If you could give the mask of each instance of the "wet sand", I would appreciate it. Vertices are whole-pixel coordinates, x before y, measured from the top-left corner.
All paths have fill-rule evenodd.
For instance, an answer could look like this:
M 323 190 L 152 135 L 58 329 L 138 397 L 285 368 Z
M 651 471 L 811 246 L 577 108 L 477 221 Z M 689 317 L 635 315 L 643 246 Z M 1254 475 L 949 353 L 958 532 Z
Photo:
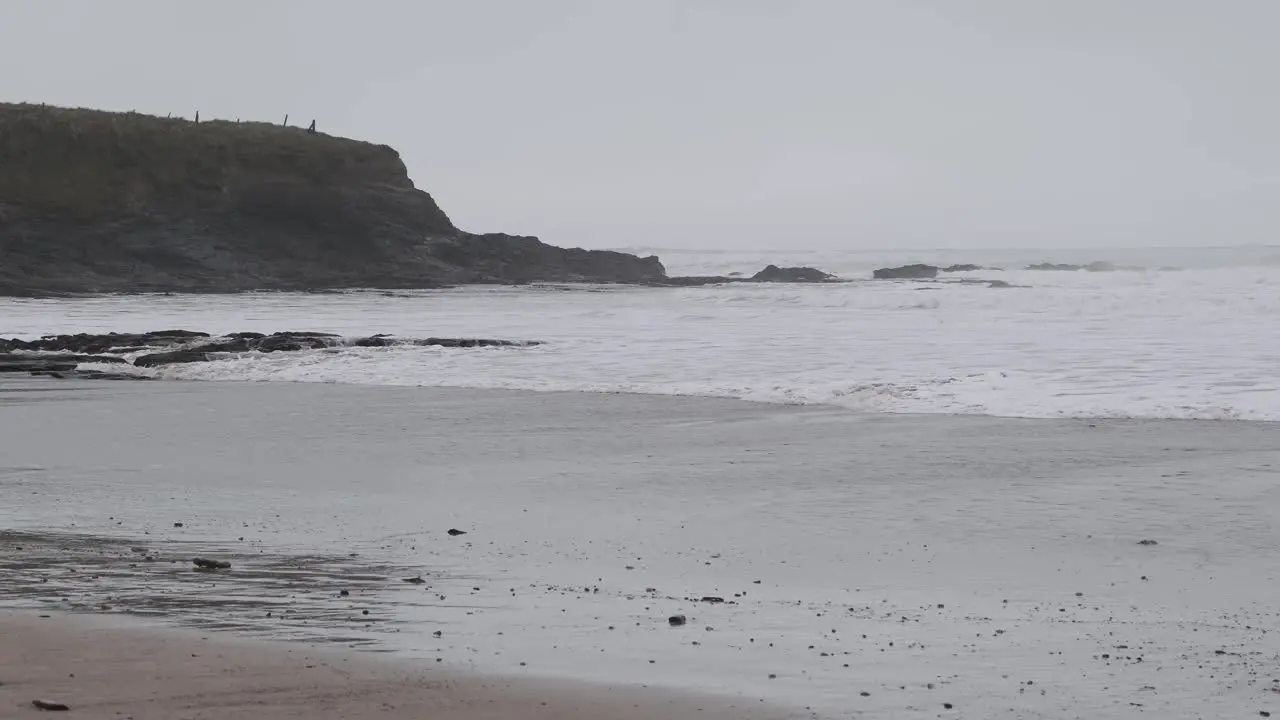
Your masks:
M 706 693 L 746 708 L 769 703 L 841 718 L 853 713 L 896 718 L 1223 717 L 1275 712 L 1280 684 L 1280 558 L 1272 551 L 1280 508 L 1280 429 L 1265 423 L 1172 421 L 1039 421 L 980 417 L 860 415 L 828 408 L 775 406 L 698 398 L 289 384 L 64 382 L 0 378 L 0 528 L 0 602 L 56 616 L 68 610 L 146 617 L 150 622 L 390 654 L 467 678 L 505 678 Z M 232 562 L 225 574 L 198 574 L 189 563 L 195 553 Z M 666 622 L 675 613 L 689 620 L 677 629 Z
M 636 688 L 593 687 L 452 674 L 441 670 L 304 645 L 242 641 L 170 629 L 156 630 L 93 617 L 0 612 L 0 717 L 13 718 L 41 715 L 33 700 L 66 704 L 70 717 L 143 720 L 210 719 L 281 720 L 287 718 L 358 720 L 365 718 L 427 718 L 447 720 L 614 720 L 785 718 L 789 715 L 775 710 L 737 706 L 728 701 Z

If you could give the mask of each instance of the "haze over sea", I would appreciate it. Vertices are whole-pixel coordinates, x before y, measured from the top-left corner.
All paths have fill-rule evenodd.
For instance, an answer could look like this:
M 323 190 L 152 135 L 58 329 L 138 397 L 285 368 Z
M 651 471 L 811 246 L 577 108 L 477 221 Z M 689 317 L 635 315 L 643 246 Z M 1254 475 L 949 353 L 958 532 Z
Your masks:
M 211 332 L 313 330 L 349 335 L 460 336 L 545 341 L 540 347 L 460 350 L 410 346 L 242 355 L 219 362 L 178 365 L 136 372 L 187 380 L 283 381 L 587 391 L 731 397 L 754 401 L 834 405 L 865 412 L 974 414 L 1019 417 L 1088 417 L 1280 420 L 1280 336 L 1280 247 L 1115 250 L 807 251 L 699 251 L 625 247 L 628 252 L 660 254 L 671 275 L 753 274 L 766 264 L 815 266 L 855 282 L 827 285 L 745 284 L 673 289 L 591 286 L 473 287 L 432 291 L 108 296 L 52 300 L 0 299 L 0 336 L 186 328 Z M 940 281 L 979 277 L 1025 287 L 1000 288 L 951 282 L 864 282 L 874 268 L 912 262 L 971 263 L 999 269 L 940 275 Z M 1087 263 L 1098 260 L 1146 269 L 1109 272 L 1051 272 L 1020 269 L 1037 262 Z

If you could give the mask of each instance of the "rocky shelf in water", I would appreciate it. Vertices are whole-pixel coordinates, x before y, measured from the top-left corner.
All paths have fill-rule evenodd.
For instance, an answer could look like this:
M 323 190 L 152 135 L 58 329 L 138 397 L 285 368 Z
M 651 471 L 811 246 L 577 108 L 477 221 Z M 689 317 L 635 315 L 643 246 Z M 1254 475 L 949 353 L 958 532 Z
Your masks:
M 1029 286 L 1011 284 L 1006 281 L 975 278 L 965 278 L 941 280 L 936 279 L 939 273 L 973 272 L 980 270 L 999 270 L 999 268 L 986 268 L 976 265 L 966 264 L 941 267 L 924 264 L 914 264 L 904 266 L 878 269 L 873 272 L 873 280 L 909 280 L 919 282 L 946 284 L 984 285 L 993 288 L 1024 288 Z
M 836 276 L 818 269 L 809 267 L 781 267 L 771 264 L 751 277 L 733 276 L 685 276 L 669 277 L 648 283 L 655 286 L 666 286 L 689 287 L 734 283 L 832 283 L 849 282 Z
M 997 267 L 988 267 L 972 264 L 955 264 L 943 267 L 929 264 L 918 263 L 904 266 L 879 268 L 873 271 L 873 279 L 882 280 L 904 279 L 915 280 L 936 278 L 939 273 L 973 272 L 985 270 L 1002 271 Z M 1031 271 L 1062 271 L 1073 272 L 1077 271 L 1100 272 L 1127 271 L 1142 272 L 1145 268 L 1138 266 L 1118 266 L 1110 262 L 1098 261 L 1083 265 L 1073 264 L 1040 263 L 1029 265 L 1025 269 Z M 1178 269 L 1171 267 L 1162 267 L 1161 271 L 1173 271 Z
M 151 379 L 145 375 L 124 371 L 121 366 L 150 368 L 173 364 L 214 361 L 249 352 L 269 353 L 354 347 L 429 346 L 454 348 L 497 347 L 525 347 L 539 345 L 540 341 L 519 341 L 483 338 L 404 338 L 381 334 L 358 337 L 344 337 L 331 333 L 292 331 L 272 333 L 242 332 L 219 336 L 203 332 L 184 330 L 163 330 L 145 333 L 123 334 L 119 333 L 97 334 L 49 335 L 35 340 L 0 339 L 0 372 L 24 372 L 34 375 L 104 379 Z M 85 364 L 101 364 L 103 369 L 81 369 Z

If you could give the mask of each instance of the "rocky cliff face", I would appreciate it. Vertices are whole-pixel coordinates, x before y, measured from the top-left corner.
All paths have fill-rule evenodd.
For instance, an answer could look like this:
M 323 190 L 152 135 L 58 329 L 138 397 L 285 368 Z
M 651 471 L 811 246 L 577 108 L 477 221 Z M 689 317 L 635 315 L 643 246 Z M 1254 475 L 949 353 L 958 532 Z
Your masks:
M 659 260 L 611 252 L 555 248 L 530 237 L 470 234 L 457 229 L 428 193 L 415 189 L 398 154 L 389 147 L 262 123 L 204 122 L 88 110 L 0 104 L 0 294 L 39 294 L 52 292 L 221 291 L 355 287 L 427 287 L 459 283 L 512 283 L 542 281 L 651 282 L 666 277 Z

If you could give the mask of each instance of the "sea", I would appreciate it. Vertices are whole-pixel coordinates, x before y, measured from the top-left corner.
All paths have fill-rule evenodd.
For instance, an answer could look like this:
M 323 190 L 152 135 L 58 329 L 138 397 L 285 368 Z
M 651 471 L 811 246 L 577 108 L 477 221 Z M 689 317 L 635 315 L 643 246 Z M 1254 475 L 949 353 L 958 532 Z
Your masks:
M 75 332 L 131 332 L 178 328 L 212 332 L 311 330 L 351 337 L 382 333 L 405 338 L 482 337 L 541 342 L 537 346 L 460 349 L 406 345 L 377 348 L 338 347 L 297 353 L 243 354 L 221 360 L 133 372 L 174 380 L 341 383 L 726 397 L 755 402 L 837 406 L 865 413 L 942 413 L 1034 418 L 1174 418 L 1280 421 L 1280 245 L 1225 248 L 879 251 L 718 251 L 636 247 L 619 250 L 660 256 L 671 275 L 751 275 L 768 264 L 815 266 L 850 282 L 833 284 L 734 284 L 679 288 L 547 284 L 519 287 L 478 286 L 424 291 L 357 290 L 321 293 L 266 292 L 223 295 L 117 295 L 64 299 L 0 299 L 0 336 L 26 337 Z M 874 268 L 914 263 L 981 265 L 985 270 L 941 274 L 938 281 L 871 281 Z M 1122 269 L 1110 272 L 1027 270 L 1041 262 L 1082 264 L 1106 261 Z M 993 287 L 977 280 L 1000 280 L 1012 287 Z

